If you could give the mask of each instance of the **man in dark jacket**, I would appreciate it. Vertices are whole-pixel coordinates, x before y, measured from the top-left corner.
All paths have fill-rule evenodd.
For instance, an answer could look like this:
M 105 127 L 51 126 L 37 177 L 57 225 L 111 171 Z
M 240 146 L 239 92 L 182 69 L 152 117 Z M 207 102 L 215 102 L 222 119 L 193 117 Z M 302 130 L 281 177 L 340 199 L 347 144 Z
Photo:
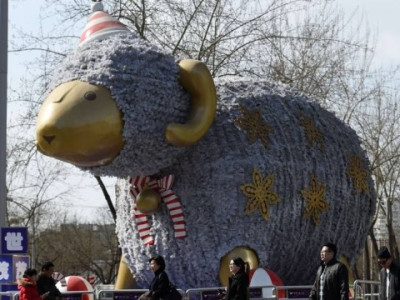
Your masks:
M 380 271 L 380 283 L 379 300 L 400 300 L 400 269 L 399 265 L 394 262 L 389 251 L 387 247 L 381 247 L 378 252 L 378 262 L 382 268 Z
M 51 262 L 47 262 L 42 265 L 41 271 L 38 277 L 37 284 L 38 290 L 40 295 L 45 294 L 43 293 L 49 292 L 49 296 L 45 299 L 50 300 L 57 300 L 61 299 L 61 292 L 57 289 L 56 285 L 56 281 L 53 279 L 52 275 L 54 272 L 54 264 Z
M 348 300 L 349 291 L 348 276 L 347 268 L 343 264 L 336 260 L 337 249 L 335 244 L 327 243 L 322 246 L 320 255 L 321 261 L 321 265 L 318 269 L 315 281 L 311 291 L 309 299 L 316 300 Z

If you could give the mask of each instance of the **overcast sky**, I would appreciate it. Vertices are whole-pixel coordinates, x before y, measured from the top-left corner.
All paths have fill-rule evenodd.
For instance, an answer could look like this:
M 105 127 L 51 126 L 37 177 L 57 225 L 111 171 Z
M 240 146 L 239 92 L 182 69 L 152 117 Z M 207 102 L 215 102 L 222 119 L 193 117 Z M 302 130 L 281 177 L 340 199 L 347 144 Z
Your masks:
M 357 9 L 358 15 L 363 15 L 368 22 L 369 26 L 373 32 L 378 32 L 378 39 L 376 55 L 376 62 L 388 65 L 391 64 L 400 64 L 400 23 L 399 19 L 400 9 L 400 0 L 326 0 L 338 4 L 344 11 L 346 15 Z M 34 33 L 39 30 L 37 21 L 41 10 L 44 4 L 44 0 L 9 0 L 9 17 L 10 21 L 9 30 L 9 38 L 12 39 L 16 28 L 24 29 L 24 31 Z M 24 71 L 19 67 L 15 58 L 17 57 L 19 61 L 25 60 L 20 56 L 10 55 L 10 65 L 9 72 L 12 79 L 13 79 Z M 107 8 L 107 0 L 103 0 L 103 2 Z M 87 0 L 89 7 L 92 2 Z
M 400 65 L 400 23 L 399 19 L 400 11 L 400 0 L 335 0 L 348 14 L 356 9 L 357 9 L 359 13 L 365 17 L 372 31 L 378 32 L 378 36 L 376 54 L 375 58 L 377 63 L 381 63 L 385 65 Z

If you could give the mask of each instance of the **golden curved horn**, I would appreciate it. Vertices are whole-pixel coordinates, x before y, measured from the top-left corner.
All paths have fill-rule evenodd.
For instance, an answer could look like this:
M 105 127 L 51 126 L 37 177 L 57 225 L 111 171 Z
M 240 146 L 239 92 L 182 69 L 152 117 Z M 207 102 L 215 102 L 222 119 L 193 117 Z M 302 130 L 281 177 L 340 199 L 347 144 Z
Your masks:
M 200 140 L 206 133 L 214 120 L 216 111 L 216 91 L 213 79 L 206 65 L 200 61 L 194 60 L 183 60 L 179 62 L 180 72 L 180 83 L 191 96 L 192 100 L 189 121 L 185 124 L 171 123 L 167 125 L 165 134 L 168 142 L 177 146 L 189 146 Z

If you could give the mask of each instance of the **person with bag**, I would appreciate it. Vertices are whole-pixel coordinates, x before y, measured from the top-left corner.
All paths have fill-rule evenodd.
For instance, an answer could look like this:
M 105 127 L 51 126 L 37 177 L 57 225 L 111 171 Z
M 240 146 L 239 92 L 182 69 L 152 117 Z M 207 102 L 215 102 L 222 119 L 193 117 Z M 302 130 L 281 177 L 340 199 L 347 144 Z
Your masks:
M 232 275 L 229 279 L 229 281 L 226 293 L 223 291 L 219 291 L 219 295 L 220 299 L 231 300 L 249 300 L 249 282 L 250 284 L 249 275 L 249 264 L 243 261 L 242 257 L 236 257 L 231 260 L 229 266 L 230 271 Z
M 177 291 L 175 287 L 171 285 L 167 274 L 165 271 L 165 267 L 166 267 L 164 258 L 159 255 L 149 259 L 150 267 L 154 273 L 155 276 L 150 284 L 149 291 L 141 295 L 139 299 L 142 300 L 179 300 L 182 298 L 181 294 Z

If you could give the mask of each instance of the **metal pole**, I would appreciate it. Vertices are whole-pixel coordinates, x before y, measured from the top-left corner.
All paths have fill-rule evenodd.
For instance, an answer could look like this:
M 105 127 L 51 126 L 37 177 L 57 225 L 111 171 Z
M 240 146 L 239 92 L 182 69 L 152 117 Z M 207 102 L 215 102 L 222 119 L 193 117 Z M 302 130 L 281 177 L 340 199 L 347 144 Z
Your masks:
M 8 61 L 7 57 L 8 45 L 8 0 L 0 0 L 0 228 L 6 225 L 6 176 L 6 140 L 7 118 L 7 65 Z

